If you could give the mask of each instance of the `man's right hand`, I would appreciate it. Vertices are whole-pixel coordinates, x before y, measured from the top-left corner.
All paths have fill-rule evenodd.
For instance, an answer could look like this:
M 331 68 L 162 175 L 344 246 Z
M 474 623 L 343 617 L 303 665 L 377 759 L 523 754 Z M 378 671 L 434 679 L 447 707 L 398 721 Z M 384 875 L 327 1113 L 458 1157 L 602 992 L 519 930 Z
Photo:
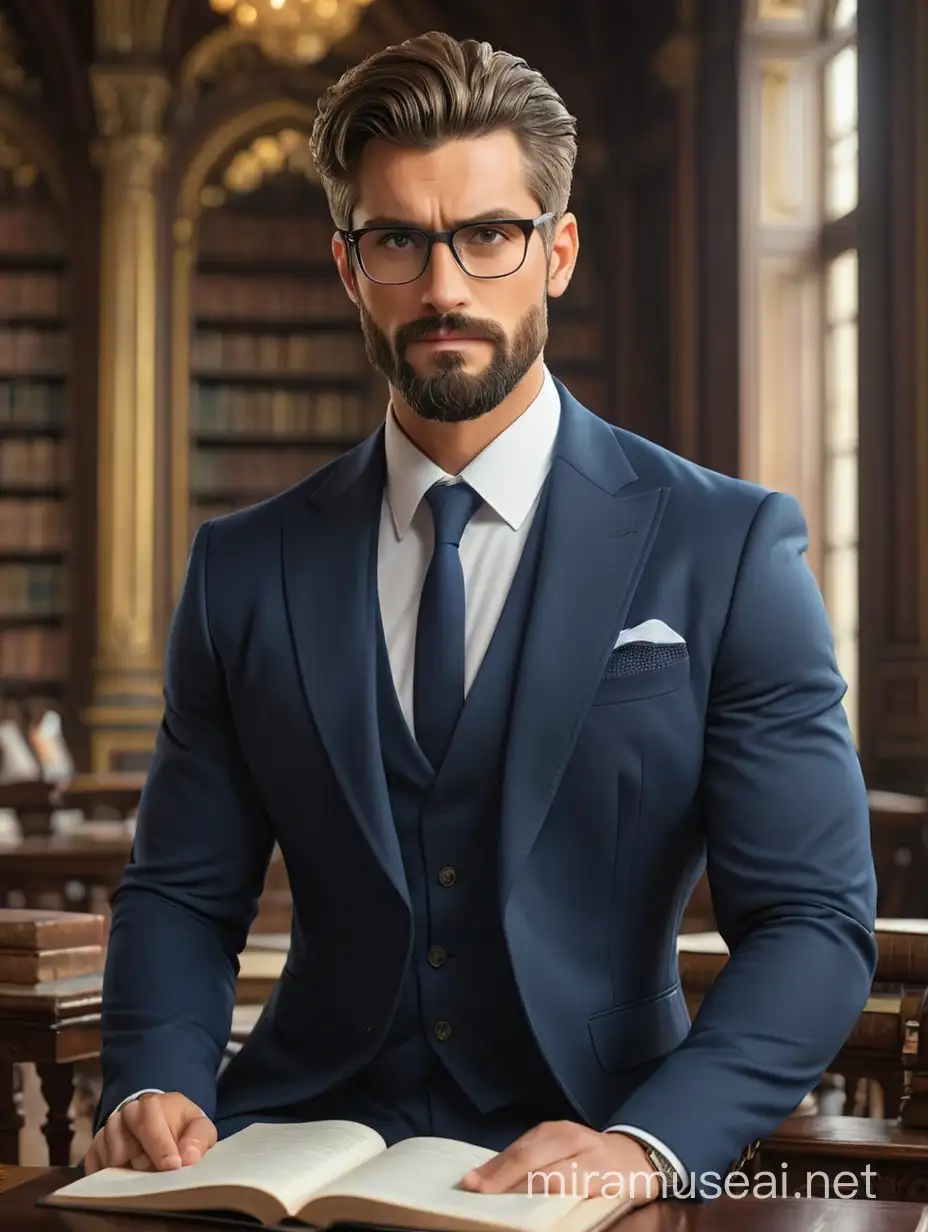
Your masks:
M 167 1171 L 197 1162 L 217 1141 L 217 1128 L 202 1112 L 199 1107 L 182 1094 L 175 1092 L 163 1094 L 143 1094 L 111 1115 L 95 1136 L 83 1160 L 85 1173 L 89 1174 L 106 1167 L 129 1166 L 141 1170 Z

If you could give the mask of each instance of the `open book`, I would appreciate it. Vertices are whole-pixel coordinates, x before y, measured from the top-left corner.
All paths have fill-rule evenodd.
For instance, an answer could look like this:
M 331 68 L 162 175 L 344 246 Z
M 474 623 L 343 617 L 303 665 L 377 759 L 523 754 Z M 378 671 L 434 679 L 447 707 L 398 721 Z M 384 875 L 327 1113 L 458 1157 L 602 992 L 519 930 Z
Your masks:
M 381 1136 L 367 1126 L 348 1121 L 332 1120 L 306 1123 L 254 1124 L 219 1142 L 197 1163 L 169 1172 L 142 1172 L 127 1168 L 107 1168 L 79 1179 L 50 1194 L 42 1204 L 67 1208 L 162 1214 L 174 1212 L 245 1216 L 268 1228 L 291 1222 L 321 1229 L 345 1222 L 421 1232 L 596 1232 L 629 1211 L 631 1204 L 625 1195 L 587 1197 L 581 1179 L 553 1177 L 546 1191 L 495 1195 L 470 1192 L 457 1186 L 463 1174 L 493 1157 L 492 1150 L 449 1139 L 424 1137 L 409 1139 L 388 1148 Z

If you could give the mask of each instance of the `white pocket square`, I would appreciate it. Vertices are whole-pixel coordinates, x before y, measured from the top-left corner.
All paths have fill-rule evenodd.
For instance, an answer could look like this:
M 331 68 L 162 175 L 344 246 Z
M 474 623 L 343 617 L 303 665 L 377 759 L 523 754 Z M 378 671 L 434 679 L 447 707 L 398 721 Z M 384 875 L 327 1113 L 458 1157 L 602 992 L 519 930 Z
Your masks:
M 655 619 L 650 619 L 632 628 L 623 630 L 619 635 L 615 643 L 614 650 L 628 643 L 677 644 L 685 644 L 685 639 L 661 620 Z

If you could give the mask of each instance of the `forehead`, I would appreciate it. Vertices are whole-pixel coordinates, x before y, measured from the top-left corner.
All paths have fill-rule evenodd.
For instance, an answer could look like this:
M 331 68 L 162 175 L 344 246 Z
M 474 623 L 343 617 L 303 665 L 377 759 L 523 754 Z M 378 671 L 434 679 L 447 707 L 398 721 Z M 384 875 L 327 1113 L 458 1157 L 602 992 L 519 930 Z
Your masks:
M 403 148 L 376 138 L 366 143 L 358 169 L 358 197 L 352 225 L 359 228 L 379 218 L 436 226 L 488 215 L 499 208 L 530 218 L 539 212 L 539 204 L 527 188 L 524 158 L 517 140 L 510 131 L 478 137 L 452 140 L 432 149 Z

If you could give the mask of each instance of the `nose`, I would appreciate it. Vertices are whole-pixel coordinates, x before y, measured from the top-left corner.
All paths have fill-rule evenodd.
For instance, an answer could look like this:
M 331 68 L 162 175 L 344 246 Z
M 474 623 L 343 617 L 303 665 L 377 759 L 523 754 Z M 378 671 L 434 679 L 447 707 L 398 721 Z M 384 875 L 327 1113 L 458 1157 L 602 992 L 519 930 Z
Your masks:
M 458 264 L 448 244 L 436 242 L 432 249 L 429 263 L 423 275 L 423 288 L 422 301 L 424 306 L 439 314 L 445 313 L 462 308 L 470 303 L 470 290 L 468 277 Z

